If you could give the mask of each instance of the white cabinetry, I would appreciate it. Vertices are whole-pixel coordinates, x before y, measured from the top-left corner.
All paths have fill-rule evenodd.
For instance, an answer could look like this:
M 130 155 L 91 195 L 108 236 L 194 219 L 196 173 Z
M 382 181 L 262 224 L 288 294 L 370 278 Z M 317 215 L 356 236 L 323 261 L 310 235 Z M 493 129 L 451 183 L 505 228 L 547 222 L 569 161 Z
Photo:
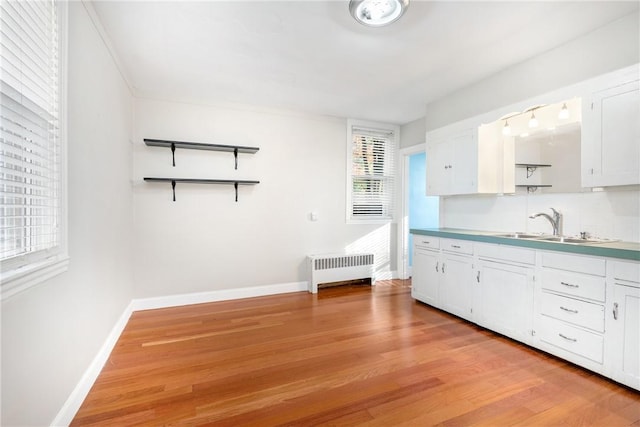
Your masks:
M 441 266 L 439 246 L 440 242 L 440 238 L 430 236 L 414 235 L 414 240 L 412 274 L 412 297 L 433 306 L 437 306 L 438 302 L 438 285 L 440 277 L 440 270 Z
M 552 252 L 542 252 L 542 262 L 540 286 L 536 288 L 536 307 L 534 311 L 534 329 L 537 333 L 538 345 L 541 349 L 598 372 L 603 372 L 605 319 L 604 311 L 606 282 L 606 261 L 601 258 Z
M 489 193 L 496 193 L 503 192 L 501 188 L 503 167 L 502 163 L 503 155 L 503 147 L 502 142 L 496 139 L 484 138 L 480 142 L 477 127 L 451 131 L 445 130 L 440 130 L 427 133 L 426 137 L 427 177 L 427 195 L 443 195 Z
M 441 239 L 442 259 L 441 269 L 442 275 L 439 285 L 439 307 L 444 310 L 468 320 L 472 320 L 473 316 L 473 259 L 471 255 L 473 254 L 473 243 L 469 241 L 448 239 Z
M 613 379 L 636 389 L 640 390 L 640 264 L 632 262 L 610 261 L 608 265 L 609 275 L 613 283 L 613 295 L 610 306 L 610 318 L 607 346 L 607 356 L 610 361 L 610 372 Z
M 475 279 L 476 285 L 480 290 L 476 292 L 477 298 L 476 311 L 475 315 L 478 324 L 512 338 L 527 343 L 531 342 L 533 322 L 534 267 L 536 257 L 535 250 L 517 248 L 501 245 L 476 244 L 476 251 L 479 258 L 478 268 Z
M 582 184 L 586 187 L 611 186 L 640 184 L 640 83 L 638 79 L 638 66 L 611 75 L 603 79 L 598 88 L 594 88 L 591 95 L 583 98 L 582 147 Z
M 472 318 L 473 294 L 472 296 L 473 262 L 472 256 L 473 250 L 473 244 L 469 241 L 414 235 L 414 251 L 412 281 L 412 297 L 418 300 L 469 320 Z

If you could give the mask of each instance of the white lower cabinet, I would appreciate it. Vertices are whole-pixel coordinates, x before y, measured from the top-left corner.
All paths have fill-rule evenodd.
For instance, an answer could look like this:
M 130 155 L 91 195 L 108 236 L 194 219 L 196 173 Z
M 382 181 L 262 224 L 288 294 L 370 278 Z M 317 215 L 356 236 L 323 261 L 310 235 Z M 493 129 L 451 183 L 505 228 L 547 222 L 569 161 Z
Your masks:
M 442 251 L 441 256 L 441 276 L 438 288 L 439 297 L 438 306 L 442 309 L 463 318 L 467 320 L 473 320 L 473 270 L 474 266 L 473 253 L 473 242 L 464 240 L 441 238 L 440 245 Z
M 468 320 L 472 320 L 473 316 L 473 261 L 470 256 L 458 255 L 447 253 L 443 253 L 441 270 L 442 274 L 439 284 L 439 307 L 446 311 Z
M 640 390 L 640 263 L 613 261 L 610 277 L 613 283 L 613 294 L 611 299 L 607 348 L 607 356 L 609 360 L 609 369 L 612 378 L 619 382 L 634 388 Z
M 412 286 L 412 296 L 416 299 L 507 336 L 606 376 L 640 391 L 640 262 L 561 252 L 531 249 L 499 244 L 481 243 L 464 240 L 415 235 Z
M 476 285 L 480 288 L 478 293 L 478 302 L 476 310 L 476 319 L 480 325 L 517 340 L 527 343 L 531 343 L 533 294 L 534 290 L 533 285 L 534 271 L 533 267 L 528 267 L 487 260 L 480 260 L 476 278 Z
M 438 285 L 440 278 L 440 270 L 441 266 L 439 246 L 439 239 L 436 237 L 427 237 L 415 235 L 414 238 L 414 246 L 412 272 L 412 297 L 418 300 L 437 307 L 438 305 Z
M 541 252 L 541 279 L 536 290 L 536 303 L 534 309 L 534 330 L 536 334 L 537 346 L 544 350 L 600 373 L 604 373 L 605 312 L 606 278 L 606 262 L 603 258 L 552 252 Z

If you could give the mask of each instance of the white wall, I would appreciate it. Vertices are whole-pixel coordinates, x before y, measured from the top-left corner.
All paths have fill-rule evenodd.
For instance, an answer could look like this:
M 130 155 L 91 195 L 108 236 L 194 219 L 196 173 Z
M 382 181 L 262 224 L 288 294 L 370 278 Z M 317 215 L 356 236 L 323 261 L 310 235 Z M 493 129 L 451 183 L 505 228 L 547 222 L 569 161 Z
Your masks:
M 626 241 L 640 242 L 640 192 L 635 188 L 624 189 L 618 188 L 600 192 L 503 196 L 457 196 L 440 199 L 444 214 L 441 217 L 441 226 L 446 227 L 495 231 L 522 231 L 551 233 L 551 225 L 544 218 L 528 219 L 529 215 L 539 212 L 551 213 L 550 206 L 563 213 L 565 235 L 577 235 L 582 231 L 587 231 L 595 236 L 619 239 Z
M 399 145 L 401 149 L 406 148 L 420 144 L 425 143 L 425 135 L 426 131 L 425 124 L 425 119 L 424 117 L 405 124 L 401 126 L 401 130 L 400 133 L 401 137 Z
M 135 269 L 135 297 L 140 298 L 307 281 L 305 256 L 316 253 L 370 250 L 375 251 L 379 270 L 393 269 L 391 251 L 395 251 L 395 226 L 345 224 L 346 120 L 284 112 L 198 105 L 140 99 L 135 102 L 136 135 L 134 143 Z M 143 138 L 149 138 L 255 146 L 261 148 L 255 155 L 239 154 L 239 169 L 235 171 L 232 153 L 176 149 L 176 168 L 171 167 L 170 149 L 144 146 Z M 234 202 L 234 192 L 231 186 L 191 184 L 176 185 L 176 202 L 171 201 L 170 183 L 146 183 L 141 180 L 146 176 L 155 176 L 260 180 L 260 185 L 239 188 L 239 202 Z M 309 220 L 312 210 L 318 213 L 318 222 Z
M 131 260 L 132 222 L 131 158 L 132 98 L 81 2 L 69 2 L 68 149 L 69 246 L 70 260 L 69 271 L 2 302 L 2 426 L 44 426 L 50 424 L 67 399 L 132 298 L 132 269 Z
M 640 18 L 637 12 L 555 49 L 510 68 L 427 106 L 426 129 L 430 130 L 498 109 L 561 88 L 573 85 L 587 79 L 640 62 Z M 550 194 L 521 194 L 510 196 L 456 196 L 443 198 L 441 202 L 441 226 L 446 227 L 503 231 L 524 231 L 551 232 L 550 224 L 542 218 L 527 219 L 532 212 L 550 212 L 549 208 L 554 207 L 564 213 L 564 233 L 569 235 L 587 231 L 598 236 L 640 242 L 640 192 L 637 187 L 625 188 L 611 188 L 601 192 Z M 580 161 L 578 154 L 574 161 Z M 502 114 L 496 114 L 496 119 Z

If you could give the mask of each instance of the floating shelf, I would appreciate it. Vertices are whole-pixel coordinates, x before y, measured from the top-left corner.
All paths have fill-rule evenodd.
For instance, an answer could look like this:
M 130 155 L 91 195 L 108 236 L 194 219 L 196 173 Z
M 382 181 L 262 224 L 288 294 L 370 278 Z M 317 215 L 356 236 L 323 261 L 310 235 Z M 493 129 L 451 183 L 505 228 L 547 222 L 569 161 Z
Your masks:
M 233 185 L 235 190 L 235 201 L 238 202 L 238 185 L 252 185 L 259 184 L 261 181 L 251 180 L 235 180 L 213 179 L 178 178 L 152 177 L 144 177 L 144 181 L 151 182 L 170 182 L 172 187 L 173 195 L 173 201 L 176 202 L 175 191 L 176 183 L 187 183 L 208 184 L 212 184 Z
M 523 163 L 516 163 L 515 166 L 518 167 L 522 168 L 526 168 L 527 172 L 526 178 L 530 178 L 531 177 L 537 168 L 547 167 L 551 167 L 553 165 L 547 164 L 543 164 Z
M 540 185 L 531 184 L 529 185 L 525 184 L 523 185 L 515 185 L 516 188 L 526 188 L 528 193 L 532 193 L 536 191 L 539 188 L 549 188 L 553 186 L 551 185 L 542 184 Z
M 179 141 L 152 139 L 146 139 L 145 137 L 144 141 L 147 146 L 164 147 L 170 148 L 172 153 L 172 163 L 175 168 L 175 148 L 192 149 L 212 151 L 233 152 L 235 160 L 235 169 L 238 169 L 238 153 L 243 153 L 254 154 L 260 149 L 256 147 L 214 144 Z

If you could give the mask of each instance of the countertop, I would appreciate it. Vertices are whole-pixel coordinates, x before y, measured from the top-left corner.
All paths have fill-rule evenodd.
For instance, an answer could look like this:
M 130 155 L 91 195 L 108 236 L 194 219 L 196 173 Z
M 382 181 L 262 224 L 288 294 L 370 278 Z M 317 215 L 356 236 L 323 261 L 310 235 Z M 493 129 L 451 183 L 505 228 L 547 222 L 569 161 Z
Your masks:
M 635 242 L 615 241 L 610 241 L 597 243 L 577 244 L 572 244 L 531 239 L 503 237 L 496 235 L 501 234 L 507 234 L 507 232 L 497 232 L 447 228 L 438 228 L 426 229 L 412 228 L 409 233 L 420 235 L 426 235 L 438 237 L 468 240 L 487 243 L 502 244 L 544 250 L 549 250 L 587 255 L 598 256 L 640 261 L 640 243 Z

